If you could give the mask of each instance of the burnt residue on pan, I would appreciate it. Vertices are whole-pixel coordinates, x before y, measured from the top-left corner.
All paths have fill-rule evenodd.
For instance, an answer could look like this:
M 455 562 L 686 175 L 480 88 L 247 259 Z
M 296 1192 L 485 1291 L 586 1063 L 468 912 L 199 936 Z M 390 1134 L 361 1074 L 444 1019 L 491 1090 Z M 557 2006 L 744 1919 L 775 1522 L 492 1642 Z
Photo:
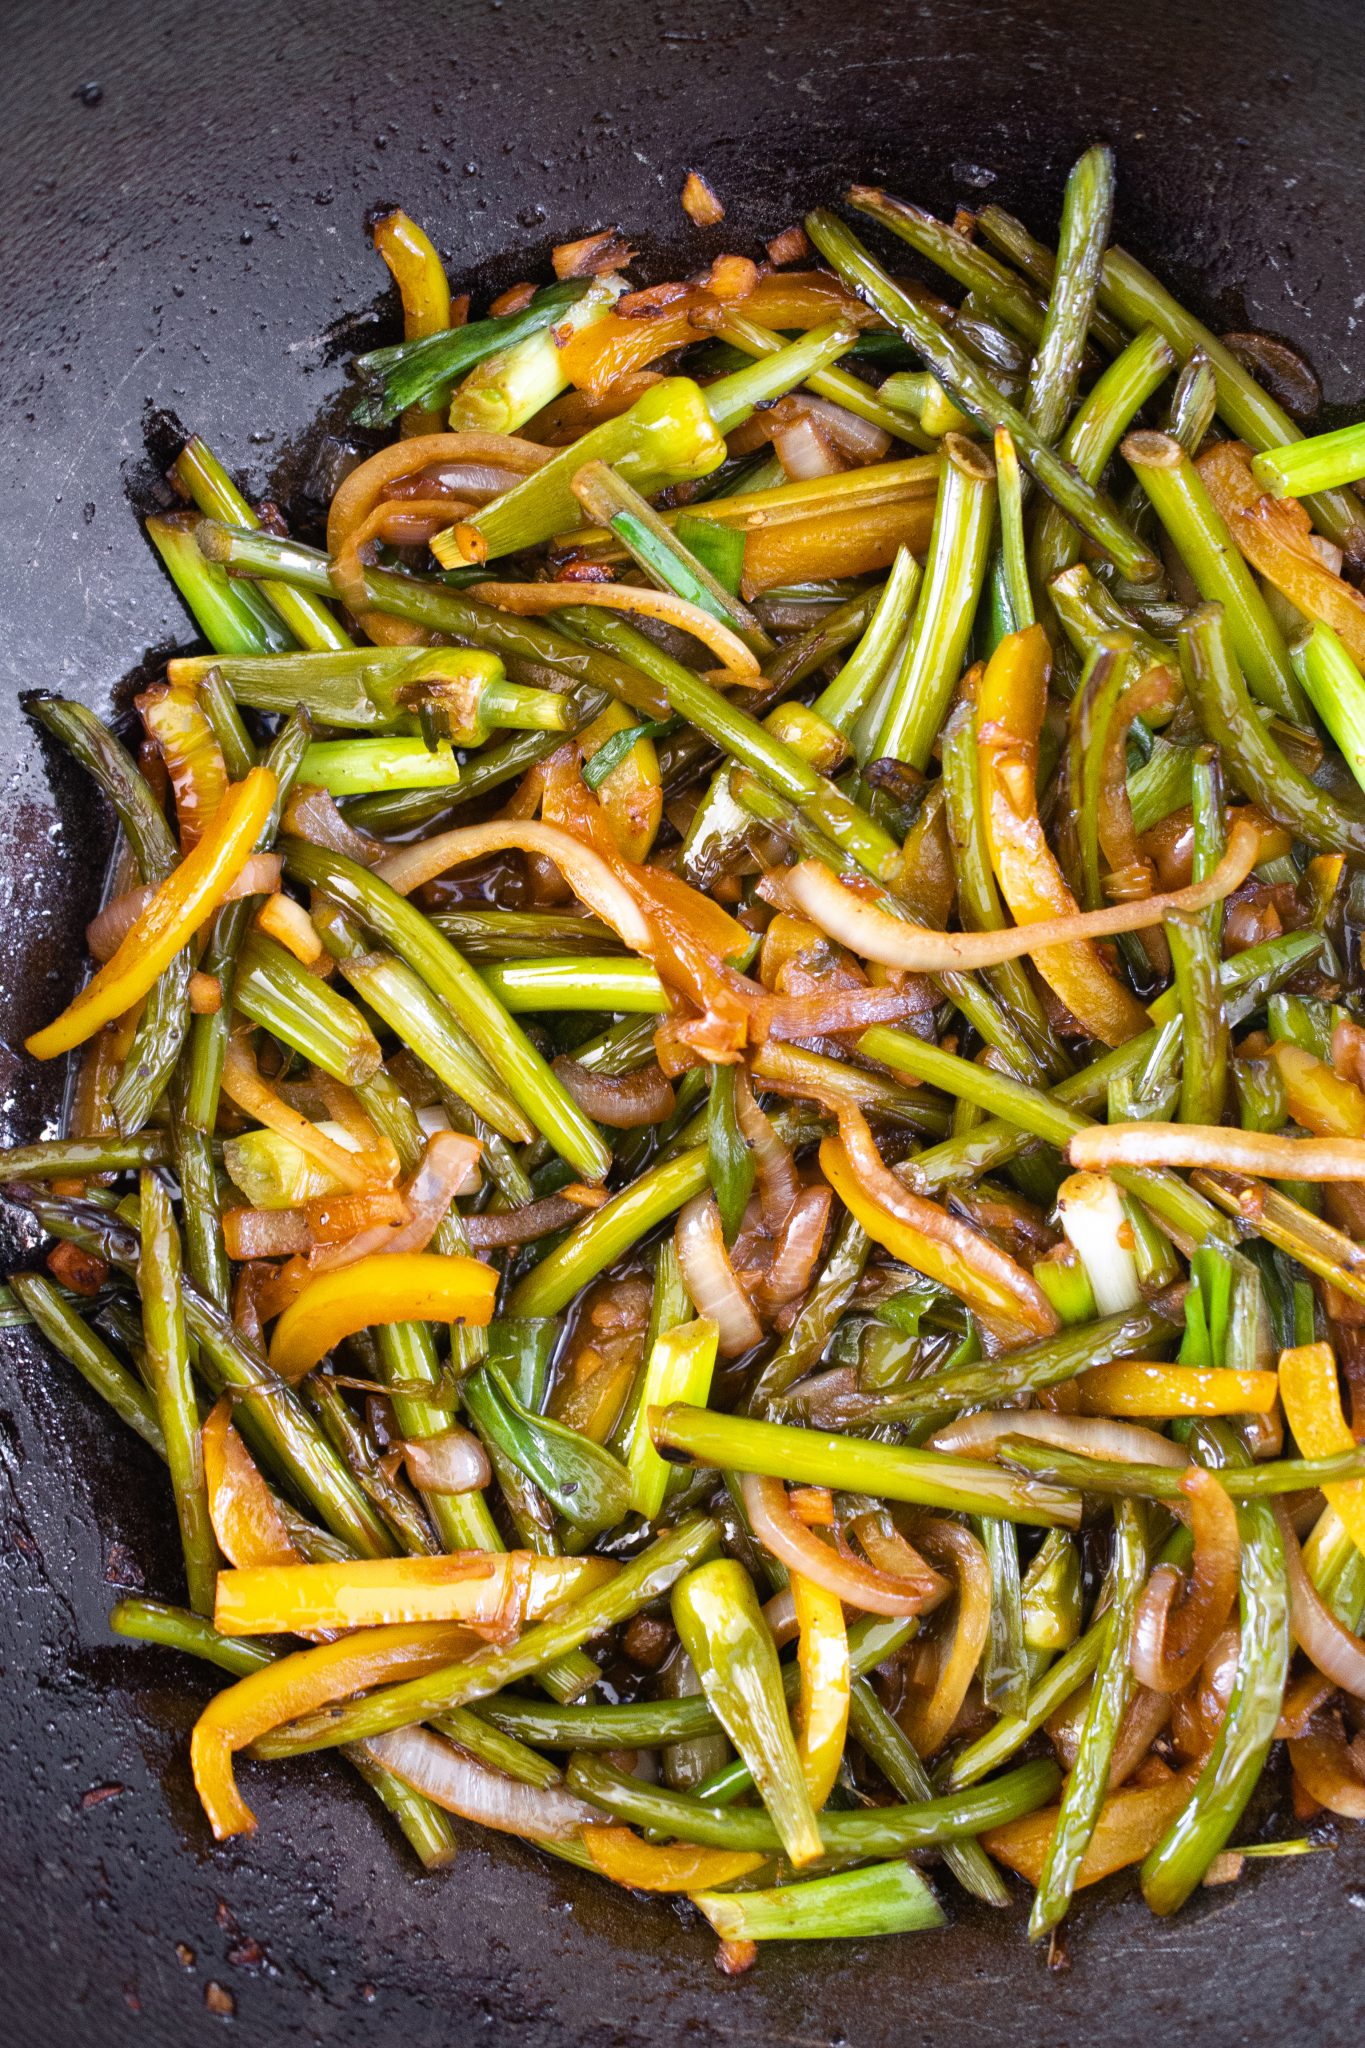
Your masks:
M 1038 226 L 1054 218 L 1065 168 L 1092 139 L 1116 146 L 1122 236 L 1219 327 L 1270 332 L 1307 354 L 1332 409 L 1365 402 L 1365 43 L 1357 0 L 1193 0 L 1077 8 L 1072 0 L 691 1 L 563 0 L 196 6 L 185 0 L 11 0 L 6 10 L 0 148 L 6 204 L 4 323 L 0 326 L 0 584 L 8 598 L 0 651 L 0 1137 L 31 1136 L 60 1111 L 61 1075 L 23 1064 L 15 1048 L 73 986 L 108 847 L 108 825 L 20 715 L 21 692 L 56 687 L 107 709 L 147 654 L 185 642 L 187 625 L 129 504 L 155 491 L 166 438 L 147 408 L 198 429 L 252 488 L 306 514 L 346 428 L 344 362 L 393 316 L 363 224 L 373 206 L 397 199 L 431 227 L 459 278 L 485 292 L 535 273 L 551 243 L 619 220 L 658 268 L 695 261 L 699 241 L 677 202 L 686 168 L 700 166 L 728 208 L 713 245 L 752 249 L 857 176 L 946 210 L 994 196 Z M 423 1878 L 335 1760 L 246 1769 L 260 1834 L 215 1851 L 189 1787 L 185 1737 L 214 1680 L 167 1654 L 114 1645 L 105 1618 L 120 1588 L 180 1591 L 158 1469 L 34 1342 L 6 1335 L 0 1353 L 0 2040 L 183 2048 L 240 2034 L 260 2045 L 313 2042 L 682 2048 L 1019 2042 L 1125 2044 L 1164 2033 L 1219 2048 L 1348 2043 L 1359 2032 L 1350 1992 L 1365 1970 L 1365 1855 L 1356 1844 L 1260 1868 L 1160 1926 L 1119 1882 L 1081 1896 L 1058 1970 L 1024 1944 L 1020 1912 L 997 1916 L 954 1895 L 944 1934 L 770 1953 L 738 1983 L 716 1975 L 713 1938 L 663 1903 L 632 1899 L 509 1842 L 465 1839 L 453 1874 Z

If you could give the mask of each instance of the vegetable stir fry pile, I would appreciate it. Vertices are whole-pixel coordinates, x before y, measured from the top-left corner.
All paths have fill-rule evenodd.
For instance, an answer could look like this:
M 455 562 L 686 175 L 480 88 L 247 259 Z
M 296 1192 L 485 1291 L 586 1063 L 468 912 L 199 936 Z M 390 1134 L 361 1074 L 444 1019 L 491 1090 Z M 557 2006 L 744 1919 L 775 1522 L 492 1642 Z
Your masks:
M 1155 1914 L 1271 1847 L 1257 1785 L 1283 1742 L 1299 1821 L 1365 1811 L 1365 1044 L 1358 945 L 1365 905 L 1365 517 L 1365 428 L 1305 439 L 1258 375 L 1276 351 L 1216 340 L 1111 238 L 1113 162 L 1092 149 L 1069 177 L 1055 252 L 995 206 L 951 224 L 863 186 L 750 257 L 639 290 L 616 229 L 554 250 L 555 283 L 517 287 L 473 319 L 420 228 L 396 212 L 374 234 L 401 295 L 406 339 L 360 358 L 353 447 L 313 541 L 295 538 L 192 439 L 147 530 L 207 642 L 138 697 L 137 756 L 80 704 L 42 697 L 32 715 L 92 776 L 122 825 L 88 985 L 27 1043 L 36 1059 L 77 1054 L 67 1136 L 0 1154 L 5 1192 L 56 1244 L 3 1294 L 4 1323 L 31 1322 L 166 1464 L 183 1546 L 186 1605 L 122 1601 L 114 1630 L 203 1657 L 231 1675 L 193 1731 L 194 1780 L 217 1838 L 255 1827 L 236 1763 L 340 1746 L 428 1868 L 453 1855 L 452 1813 L 525 1838 L 622 1886 L 690 1897 L 740 1970 L 764 1939 L 886 1934 L 940 1925 L 954 1884 L 997 1906 L 1027 1885 L 1032 1937 L 1054 1933 L 1079 1888 L 1133 1864 Z M 720 202 L 694 173 L 684 203 L 713 226 Z

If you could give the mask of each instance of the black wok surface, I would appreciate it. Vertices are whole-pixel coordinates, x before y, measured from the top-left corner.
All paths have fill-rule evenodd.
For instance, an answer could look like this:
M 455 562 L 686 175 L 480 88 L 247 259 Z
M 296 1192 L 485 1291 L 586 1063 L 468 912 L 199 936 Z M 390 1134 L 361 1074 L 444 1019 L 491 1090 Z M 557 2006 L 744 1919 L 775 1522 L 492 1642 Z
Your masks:
M 10 0 L 0 13 L 0 188 L 5 192 L 0 337 L 0 790 L 0 1141 L 35 1135 L 58 1113 L 60 1075 L 24 1064 L 19 1043 L 73 988 L 110 824 L 19 713 L 21 691 L 56 686 L 106 710 L 139 662 L 187 641 L 188 624 L 132 518 L 153 406 L 195 425 L 255 492 L 298 489 L 314 423 L 343 387 L 342 355 L 393 313 L 362 223 L 375 204 L 401 202 L 431 228 L 461 280 L 510 282 L 541 263 L 551 242 L 619 219 L 659 262 L 698 247 L 676 201 L 686 166 L 702 166 L 730 208 L 716 243 L 749 249 L 856 174 L 942 208 L 990 195 L 1050 229 L 1066 166 L 1096 136 L 1118 149 L 1121 236 L 1221 327 L 1265 326 L 1309 352 L 1333 407 L 1365 404 L 1365 19 L 1358 0 L 1134 0 L 1084 8 L 1068 0 L 640 4 L 636 1 L 226 0 L 224 5 Z M 212 1681 L 166 1652 L 113 1645 L 105 1616 L 121 1588 L 181 1596 L 156 1466 L 33 1341 L 0 1336 L 0 2042 L 186 2048 L 238 2029 L 256 2044 L 688 2044 L 1129 2043 L 1164 2036 L 1283 2047 L 1354 2040 L 1365 1953 L 1365 1837 L 1311 1858 L 1268 1864 L 1161 1925 L 1119 1884 L 1082 1895 L 1057 1975 L 1023 1941 L 1022 1915 L 969 1910 L 949 1884 L 950 1930 L 886 1943 L 775 1950 L 736 1984 L 717 1977 L 710 1934 L 517 1847 L 469 1837 L 453 1872 L 428 1880 L 336 1762 L 244 1771 L 260 1834 L 214 1851 L 190 1788 L 185 1736 Z M 231 1996 L 236 2018 L 214 2016 L 212 1985 Z

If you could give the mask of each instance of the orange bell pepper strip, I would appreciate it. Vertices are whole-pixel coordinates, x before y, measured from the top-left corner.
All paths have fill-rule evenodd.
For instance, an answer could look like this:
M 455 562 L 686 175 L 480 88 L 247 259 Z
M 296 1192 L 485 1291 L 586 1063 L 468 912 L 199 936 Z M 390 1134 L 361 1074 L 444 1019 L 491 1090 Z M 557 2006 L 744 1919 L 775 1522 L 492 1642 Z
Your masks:
M 1004 637 L 987 664 L 978 687 L 977 737 L 982 802 L 991 861 L 1010 912 L 1019 925 L 1077 914 L 1078 907 L 1045 837 L 1037 806 L 1038 741 L 1045 709 L 1050 656 L 1047 634 L 1037 625 Z M 1117 1046 L 1151 1026 L 1149 1017 L 1133 995 L 1110 973 L 1093 941 L 1078 940 L 1039 948 L 1033 957 L 1041 975 L 1086 1031 L 1108 1046 Z
M 1310 1459 L 1328 1457 L 1357 1447 L 1342 1410 L 1334 1351 L 1324 1342 L 1283 1350 L 1279 1362 L 1279 1382 L 1285 1413 L 1301 1455 Z M 1365 1479 L 1324 1484 L 1322 1492 L 1359 1549 L 1365 1554 Z
M 799 1631 L 797 1654 L 800 1682 L 796 1716 L 797 1747 L 811 1802 L 818 1811 L 825 1803 L 834 1787 L 844 1750 L 850 1705 L 851 1668 L 846 1625 L 839 1597 L 802 1574 L 792 1572 L 789 1580 Z
M 421 1676 L 457 1660 L 472 1646 L 469 1632 L 459 1626 L 425 1624 L 367 1631 L 284 1656 L 217 1694 L 197 1721 L 191 1739 L 191 1763 L 196 1787 L 217 1839 L 254 1830 L 256 1819 L 236 1788 L 233 1767 L 234 1754 L 272 1729 L 367 1688 Z
M 298 1380 L 345 1337 L 374 1326 L 411 1321 L 461 1322 L 482 1327 L 491 1319 L 498 1277 L 492 1266 L 471 1258 L 423 1252 L 372 1255 L 314 1278 L 280 1315 L 268 1347 L 270 1368 L 289 1381 Z
M 276 792 L 276 778 L 268 768 L 256 767 L 240 782 L 229 786 L 212 821 L 194 849 L 174 869 L 126 933 L 115 952 L 56 1019 L 26 1041 L 27 1050 L 38 1059 L 50 1059 L 84 1042 L 146 995 L 166 967 L 224 899 L 250 857 L 269 816 Z
M 593 1826 L 580 1829 L 580 1839 L 599 1872 L 616 1883 L 637 1890 L 665 1893 L 683 1893 L 699 1888 L 721 1887 L 753 1873 L 767 1861 L 763 1855 L 680 1843 L 651 1844 L 627 1827 Z
M 834 508 L 807 518 L 751 527 L 745 536 L 741 590 L 750 600 L 772 587 L 798 582 L 872 574 L 890 567 L 902 546 L 919 556 L 928 548 L 935 502 L 930 496 L 838 510 Z
M 1173 1364 L 1125 1361 L 1091 1368 L 1078 1375 L 1074 1383 L 1081 1413 L 1112 1416 L 1166 1418 L 1186 1416 L 1272 1413 L 1279 1395 L 1279 1382 L 1274 1371 L 1203 1369 Z
M 1090 1885 L 1116 1871 L 1142 1860 L 1163 1836 L 1189 1798 L 1194 1776 L 1181 1774 L 1157 1785 L 1119 1789 L 1104 1800 L 1077 1876 L 1078 1886 Z M 1053 1805 L 981 1833 L 979 1839 L 989 1855 L 1037 1886 L 1061 1809 Z
M 1278 1041 L 1269 1048 L 1285 1087 L 1287 1103 L 1292 1119 L 1316 1135 L 1365 1139 L 1365 1091 L 1305 1049 L 1288 1041 Z
M 202 1426 L 201 1439 L 210 1518 L 220 1549 L 234 1567 L 278 1566 L 296 1564 L 300 1558 L 269 1488 L 231 1422 L 232 1404 L 227 1395 L 218 1401 Z
M 1023 1329 L 1019 1298 L 968 1267 L 957 1251 L 905 1222 L 869 1198 L 855 1174 L 841 1141 L 831 1135 L 822 1141 L 819 1156 L 820 1169 L 837 1196 L 871 1238 L 898 1259 L 947 1288 L 976 1311 L 1017 1333 Z
M 1251 466 L 1249 449 L 1240 441 L 1220 442 L 1199 458 L 1196 466 L 1201 480 L 1222 517 L 1240 553 L 1252 567 L 1311 620 L 1322 620 L 1337 633 L 1357 665 L 1365 664 L 1365 597 L 1320 559 L 1313 545 L 1311 520 L 1305 507 L 1294 498 L 1277 498 L 1262 492 Z
M 248 1635 L 345 1630 L 403 1623 L 457 1622 L 485 1634 L 513 1633 L 526 1620 L 539 1620 L 564 1601 L 596 1589 L 615 1574 L 616 1565 L 599 1557 L 543 1557 L 522 1551 L 501 1553 L 472 1550 L 436 1556 L 269 1564 L 218 1573 L 214 1624 L 221 1632 Z

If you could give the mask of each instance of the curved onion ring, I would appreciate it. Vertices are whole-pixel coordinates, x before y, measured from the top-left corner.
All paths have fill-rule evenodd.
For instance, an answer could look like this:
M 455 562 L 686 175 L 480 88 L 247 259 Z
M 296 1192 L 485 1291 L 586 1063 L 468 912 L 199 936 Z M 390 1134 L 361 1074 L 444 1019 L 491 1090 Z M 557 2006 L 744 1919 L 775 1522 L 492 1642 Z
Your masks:
M 696 605 L 670 592 L 628 584 L 607 584 L 584 582 L 543 582 L 521 583 L 488 581 L 474 585 L 469 594 L 475 599 L 523 616 L 539 615 L 563 608 L 592 605 L 658 620 L 685 632 L 705 645 L 714 655 L 729 678 L 748 681 L 760 675 L 758 659 L 733 630 Z
M 110 959 L 129 929 L 156 894 L 156 885 L 144 884 L 123 893 L 107 904 L 86 928 L 87 945 L 93 957 L 102 963 Z M 224 896 L 225 901 L 261 894 L 271 894 L 279 890 L 283 857 L 279 854 L 253 854 Z
M 1327 1137 L 1287 1138 L 1268 1133 L 1205 1125 L 1137 1121 L 1089 1127 L 1071 1138 L 1067 1153 L 1074 1167 L 1102 1170 L 1114 1165 L 1217 1169 L 1261 1177 L 1323 1181 L 1356 1181 L 1365 1179 L 1365 1140 Z
M 957 1566 L 957 1616 L 951 1643 L 941 1661 L 934 1689 L 927 1702 L 912 1698 L 901 1707 L 897 1718 L 915 1748 L 926 1758 L 933 1755 L 948 1738 L 960 1712 L 986 1642 L 991 1616 L 991 1575 L 984 1548 L 965 1526 L 946 1520 L 935 1519 L 917 1524 L 917 1539 L 925 1549 L 950 1555 Z
M 363 1229 L 344 1242 L 315 1253 L 309 1259 L 310 1275 L 343 1267 L 374 1253 L 407 1253 L 424 1251 L 457 1194 L 469 1192 L 479 1185 L 480 1141 L 451 1130 L 440 1130 L 431 1135 L 419 1164 L 402 1191 L 408 1214 L 405 1221 L 397 1225 L 378 1224 Z
M 1182 1594 L 1182 1574 L 1170 1565 L 1158 1565 L 1150 1577 L 1135 1613 L 1130 1650 L 1130 1666 L 1141 1684 L 1170 1697 L 1193 1681 L 1214 1641 L 1227 1622 L 1238 1593 L 1241 1548 L 1236 1509 L 1229 1495 L 1208 1470 L 1194 1465 L 1182 1477 L 1181 1489 L 1189 1501 L 1194 1550 L 1190 1578 Z
M 1288 1747 L 1291 1764 L 1295 1774 L 1311 1797 L 1329 1811 L 1339 1816 L 1358 1820 L 1365 1819 L 1365 1784 L 1352 1764 L 1350 1748 L 1334 1723 L 1316 1725 L 1303 1735 L 1289 1738 Z
M 633 896 L 600 855 L 562 827 L 524 820 L 496 819 L 482 825 L 458 827 L 402 849 L 381 862 L 375 872 L 403 896 L 454 866 L 510 849 L 542 855 L 554 862 L 579 898 L 617 933 L 630 950 L 648 956 L 652 945 L 651 929 Z
M 789 1218 L 800 1191 L 800 1183 L 791 1149 L 781 1139 L 771 1121 L 757 1103 L 747 1074 L 741 1071 L 737 1077 L 735 1105 L 739 1128 L 754 1157 L 763 1228 L 769 1236 L 776 1237 Z
M 1081 1455 L 1120 1462 L 1187 1468 L 1188 1453 L 1153 1430 L 1104 1418 L 1031 1411 L 981 1411 L 951 1423 L 933 1434 L 928 1443 L 934 1449 L 958 1455 L 989 1455 L 1000 1440 L 1009 1436 L 1022 1436 Z
M 899 1577 L 828 1546 L 791 1511 L 782 1480 L 746 1473 L 740 1481 L 746 1510 L 756 1539 L 787 1567 L 836 1595 L 846 1605 L 866 1612 L 894 1616 L 908 1616 L 922 1614 L 941 1602 L 948 1590 L 943 1578 L 926 1567 L 915 1577 Z
M 756 1283 L 756 1291 L 765 1308 L 777 1309 L 797 1299 L 808 1285 L 824 1238 L 833 1197 L 828 1186 L 806 1188 L 798 1195 L 776 1242 L 772 1262 Z
M 675 1106 L 675 1091 L 656 1063 L 626 1075 L 610 1075 L 592 1071 L 567 1055 L 561 1055 L 553 1061 L 553 1070 L 585 1113 L 611 1129 L 634 1129 L 659 1123 L 672 1114 Z
M 1313 1664 L 1336 1685 L 1356 1697 L 1365 1700 L 1365 1643 L 1341 1625 L 1321 1599 L 1304 1565 L 1298 1540 L 1283 1504 L 1276 1502 L 1273 1507 L 1282 1534 L 1290 1596 L 1292 1635 Z
M 562 1841 L 602 1818 L 598 1810 L 557 1785 L 544 1788 L 517 1781 L 485 1767 L 426 1729 L 410 1727 L 371 1739 L 363 1745 L 375 1762 L 442 1808 L 498 1831 L 544 1841 Z
M 699 1317 L 714 1319 L 718 1326 L 720 1349 L 725 1356 L 735 1358 L 762 1341 L 762 1327 L 735 1273 L 724 1242 L 719 1211 L 714 1197 L 709 1191 L 693 1197 L 680 1212 L 675 1229 L 675 1244 L 684 1284 Z
M 446 433 L 405 438 L 379 451 L 347 476 L 332 498 L 327 521 L 327 548 L 333 559 L 335 585 L 370 639 L 378 645 L 425 644 L 430 637 L 422 627 L 369 610 L 357 610 L 353 600 L 364 606 L 364 573 L 358 557 L 358 533 L 393 482 L 442 463 L 471 461 L 491 463 L 524 476 L 541 467 L 556 452 L 512 436 L 472 432 Z
M 1234 827 L 1226 854 L 1211 877 L 1186 889 L 1064 917 L 1045 919 L 995 932 L 936 933 L 895 918 L 860 896 L 817 860 L 801 860 L 782 880 L 789 902 L 827 933 L 865 960 L 920 973 L 970 970 L 997 966 L 1047 947 L 1103 938 L 1160 924 L 1171 916 L 1197 912 L 1222 899 L 1246 879 L 1259 859 L 1261 828 L 1244 816 Z

